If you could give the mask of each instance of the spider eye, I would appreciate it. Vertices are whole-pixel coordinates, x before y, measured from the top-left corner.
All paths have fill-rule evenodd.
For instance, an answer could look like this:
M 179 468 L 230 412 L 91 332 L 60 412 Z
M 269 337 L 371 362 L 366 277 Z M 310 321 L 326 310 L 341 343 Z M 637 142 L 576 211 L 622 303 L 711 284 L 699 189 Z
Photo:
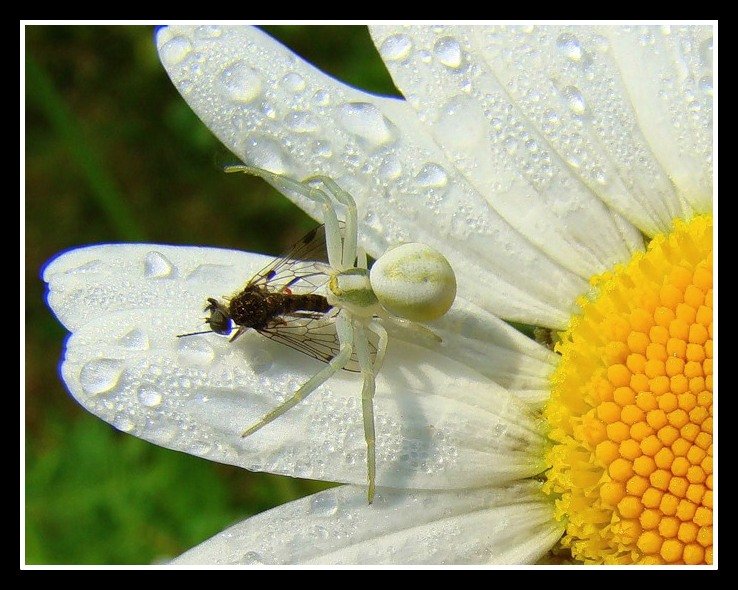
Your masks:
M 232 331 L 232 322 L 230 318 L 225 315 L 221 310 L 213 309 L 210 317 L 206 321 L 209 325 L 212 331 L 218 334 L 227 335 Z
M 370 271 L 370 279 L 372 288 L 382 306 L 395 315 L 414 321 L 431 321 L 444 315 L 452 305 L 456 294 L 456 281 L 454 272 L 450 264 L 440 252 L 424 244 L 408 243 L 388 251 L 375 262 Z

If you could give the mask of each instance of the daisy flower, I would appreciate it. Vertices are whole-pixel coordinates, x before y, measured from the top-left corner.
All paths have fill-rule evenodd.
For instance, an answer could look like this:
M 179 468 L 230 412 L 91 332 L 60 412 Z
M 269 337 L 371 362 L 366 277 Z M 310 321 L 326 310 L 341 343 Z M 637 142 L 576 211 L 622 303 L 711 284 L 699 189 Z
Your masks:
M 325 76 L 258 29 L 245 27 L 177 26 L 157 31 L 161 62 L 190 106 L 229 149 L 246 163 L 299 180 L 320 172 L 354 195 L 360 212 L 360 243 L 375 257 L 400 242 L 423 241 L 444 253 L 456 271 L 459 295 L 450 313 L 432 324 L 444 342 L 437 351 L 392 339 L 376 388 L 377 496 L 368 506 L 359 381 L 353 374 L 341 373 L 276 421 L 245 440 L 238 434 L 314 374 L 315 362 L 253 334 L 232 344 L 221 338 L 176 339 L 174 335 L 191 331 L 207 297 L 233 293 L 267 261 L 258 255 L 207 248 L 146 245 L 103 245 L 65 253 L 46 268 L 50 306 L 71 333 L 61 373 L 72 394 L 89 410 L 124 431 L 165 446 L 245 468 L 348 484 L 281 506 L 232 527 L 174 560 L 179 564 L 318 563 L 535 563 L 553 548 L 568 550 L 578 563 L 713 564 L 712 59 L 713 27 L 452 26 L 372 27 L 371 34 L 404 100 L 369 95 Z M 550 346 L 533 341 L 504 320 L 540 327 Z M 289 196 L 317 219 L 321 211 L 297 194 Z

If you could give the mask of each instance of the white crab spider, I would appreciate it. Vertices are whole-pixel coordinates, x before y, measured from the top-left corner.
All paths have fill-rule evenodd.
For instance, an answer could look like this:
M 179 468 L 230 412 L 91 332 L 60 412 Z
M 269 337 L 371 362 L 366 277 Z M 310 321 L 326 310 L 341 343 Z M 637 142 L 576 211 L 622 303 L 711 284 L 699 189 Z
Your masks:
M 329 277 L 326 297 L 329 304 L 338 310 L 335 316 L 336 330 L 340 345 L 338 352 L 323 369 L 314 375 L 289 398 L 245 430 L 241 436 L 249 436 L 279 417 L 306 397 L 338 371 L 345 367 L 355 352 L 363 379 L 362 396 L 363 419 L 367 453 L 368 501 L 372 502 L 375 491 L 375 434 L 373 404 L 375 378 L 383 363 L 388 337 L 383 321 L 387 321 L 413 332 L 422 338 L 440 340 L 434 333 L 413 322 L 437 319 L 446 313 L 456 297 L 455 273 L 444 256 L 430 246 L 416 243 L 405 244 L 387 252 L 369 270 L 365 251 L 358 244 L 358 215 L 354 199 L 333 180 L 324 176 L 315 176 L 301 182 L 264 170 L 247 166 L 229 166 L 226 172 L 243 172 L 262 177 L 284 191 L 293 191 L 322 205 L 323 210 L 328 266 L 325 271 Z M 378 338 L 374 363 L 371 358 L 367 331 L 373 332 Z M 346 211 L 342 232 L 335 203 L 342 205 Z M 223 315 L 223 307 L 215 311 Z

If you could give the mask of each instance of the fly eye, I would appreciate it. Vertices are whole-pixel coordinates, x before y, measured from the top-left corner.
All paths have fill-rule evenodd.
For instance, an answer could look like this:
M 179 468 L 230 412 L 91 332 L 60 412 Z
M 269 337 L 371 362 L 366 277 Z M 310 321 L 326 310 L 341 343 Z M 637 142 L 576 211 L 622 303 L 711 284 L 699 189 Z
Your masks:
M 232 323 L 230 318 L 225 315 L 222 311 L 215 309 L 212 312 L 210 317 L 206 321 L 209 325 L 212 331 L 221 335 L 228 335 L 232 330 Z

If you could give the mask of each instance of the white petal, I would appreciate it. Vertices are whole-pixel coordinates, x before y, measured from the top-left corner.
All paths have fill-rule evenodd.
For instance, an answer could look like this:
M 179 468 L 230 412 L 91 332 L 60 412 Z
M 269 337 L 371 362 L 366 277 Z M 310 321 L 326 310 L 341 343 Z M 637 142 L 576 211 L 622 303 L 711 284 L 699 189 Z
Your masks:
M 683 199 L 697 212 L 707 212 L 712 210 L 713 174 L 712 140 L 713 92 L 712 64 L 713 34 L 711 26 L 684 26 L 680 27 L 627 27 L 609 28 L 605 30 L 612 46 L 612 53 L 620 68 L 623 82 L 631 98 L 638 121 L 654 155 Z
M 547 400 L 550 393 L 549 378 L 560 357 L 542 346 L 490 313 L 467 301 L 457 298 L 452 308 L 441 320 L 435 322 L 431 325 L 443 339 L 443 353 L 462 362 L 528 402 L 539 404 Z
M 522 27 L 392 26 L 372 28 L 372 33 L 396 84 L 429 128 L 435 140 L 471 184 L 503 218 L 558 263 L 586 278 L 631 257 L 631 246 L 624 241 L 607 205 L 598 198 L 595 173 L 610 160 L 599 144 L 591 114 L 573 98 L 581 98 L 580 79 L 586 76 L 555 49 L 559 28 L 546 26 L 533 29 Z M 391 50 L 400 38 L 413 46 L 399 60 Z M 584 177 L 578 174 L 584 165 Z
M 378 97 L 350 88 L 319 72 L 259 30 L 245 27 L 221 27 L 214 38 L 212 29 L 173 27 L 160 30 L 157 41 L 163 64 L 188 103 L 218 137 L 245 162 L 299 179 L 319 172 L 331 176 L 355 197 L 360 211 L 362 243 L 375 258 L 393 244 L 411 241 L 427 242 L 445 254 L 457 273 L 460 294 L 498 316 L 539 325 L 563 327 L 573 310 L 572 301 L 588 287 L 585 282 L 555 262 L 519 234 L 490 207 L 483 195 L 469 184 L 430 137 L 406 101 Z M 318 219 L 318 209 L 295 195 L 288 195 Z
M 239 433 L 289 395 L 324 365 L 252 332 L 233 343 L 215 333 L 177 339 L 177 335 L 203 329 L 203 306 L 207 297 L 237 293 L 247 278 L 266 265 L 267 258 L 226 249 L 141 245 L 103 245 L 70 251 L 51 262 L 43 274 L 49 285 L 48 303 L 71 332 L 61 372 L 72 394 L 90 411 L 122 430 L 167 447 L 255 470 L 358 484 L 366 482 L 366 455 L 361 412 L 361 376 L 341 371 L 308 398 L 274 422 L 244 440 Z M 531 408 L 482 375 L 442 354 L 410 344 L 391 341 L 383 369 L 378 379 L 375 407 L 377 432 L 377 485 L 417 488 L 458 488 L 479 486 L 533 475 L 542 471 L 544 442 L 538 418 Z
M 372 505 L 367 505 L 364 490 L 350 486 L 335 488 L 276 508 L 231 527 L 179 557 L 172 565 L 217 564 L 454 564 L 516 564 L 535 563 L 562 535 L 562 527 L 554 520 L 552 503 L 544 498 L 535 483 L 525 482 L 508 487 L 457 492 L 400 492 L 380 488 Z

